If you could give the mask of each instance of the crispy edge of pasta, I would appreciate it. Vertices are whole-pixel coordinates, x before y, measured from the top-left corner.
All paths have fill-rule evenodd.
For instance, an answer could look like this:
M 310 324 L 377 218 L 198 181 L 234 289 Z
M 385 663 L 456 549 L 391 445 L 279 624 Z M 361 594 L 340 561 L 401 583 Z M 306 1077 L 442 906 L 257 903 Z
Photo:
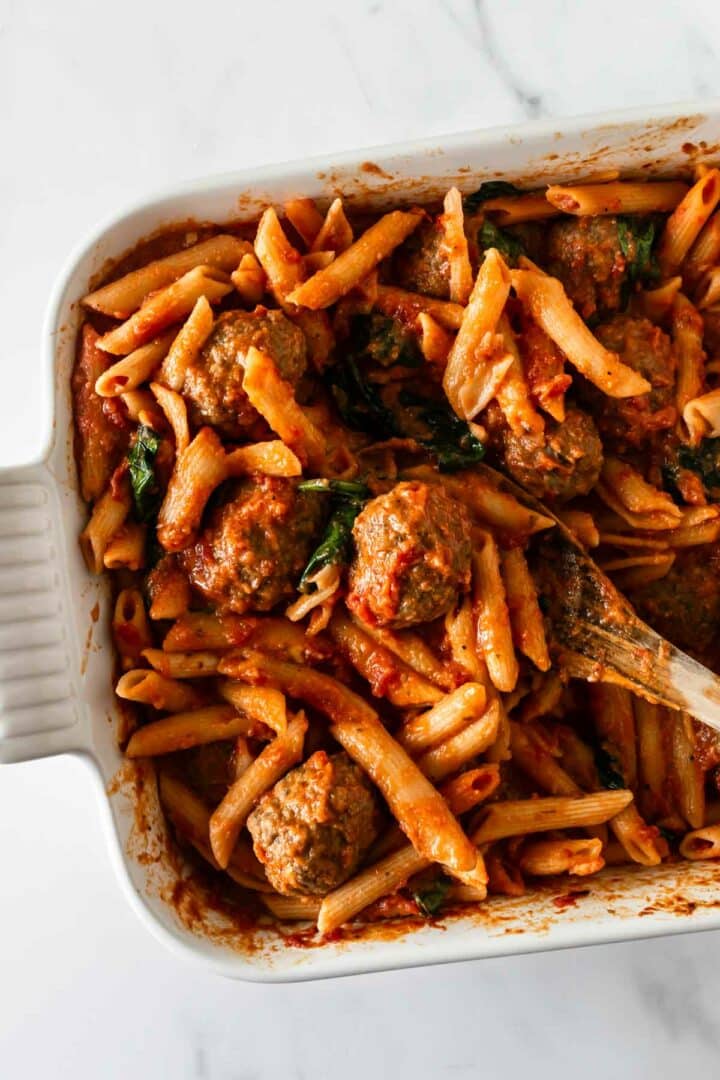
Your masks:
M 455 187 L 451 187 L 446 195 L 443 204 L 443 212 L 439 219 L 443 234 L 442 250 L 446 254 L 449 268 L 449 281 L 450 301 L 466 305 L 473 286 L 473 276 L 464 224 L 463 200 L 460 191 Z
M 295 453 L 281 440 L 270 440 L 272 441 L 259 442 L 239 447 L 227 453 L 226 460 L 229 476 L 245 476 L 257 473 L 275 477 L 294 477 L 302 475 L 302 463 Z
M 477 640 L 493 685 L 502 692 L 511 692 L 517 683 L 519 668 L 514 648 L 505 585 L 502 579 L 498 546 L 492 534 L 478 529 L 474 534 L 474 549 L 472 555 L 473 587 L 473 602 L 477 623 Z
M 132 735 L 125 752 L 127 756 L 131 758 L 161 755 L 209 743 L 228 739 L 241 734 L 248 734 L 250 726 L 248 718 L 229 704 L 203 706 L 186 712 L 177 713 L 151 722 L 137 729 Z
M 102 397 L 111 397 L 126 393 L 146 382 L 164 359 L 175 337 L 175 332 L 171 330 L 140 347 L 107 368 L 97 379 L 95 385 L 95 392 Z
M 654 181 L 648 182 L 613 181 L 605 183 L 578 185 L 550 185 L 545 194 L 547 201 L 559 211 L 578 216 L 667 212 L 673 211 L 688 192 L 688 185 L 681 181 Z
M 510 292 L 510 276 L 507 266 L 497 249 L 491 248 L 486 251 L 484 260 L 479 270 L 455 340 L 449 354 L 443 378 L 443 387 L 450 403 L 457 415 L 463 419 L 469 419 L 463 400 L 463 391 L 478 377 L 478 360 L 477 355 L 487 335 L 495 332 Z
M 286 731 L 266 746 L 243 774 L 231 787 L 210 818 L 210 843 L 213 854 L 221 868 L 227 868 L 240 832 L 258 798 L 271 787 L 294 765 L 301 759 L 308 724 L 304 713 L 300 712 L 289 722 Z
M 383 314 L 396 318 L 410 326 L 414 326 L 421 314 L 429 315 L 442 327 L 452 332 L 460 329 L 465 310 L 463 306 L 450 301 L 446 301 L 405 290 L 395 286 L 378 284 L 373 306 Z
M 204 702 L 204 696 L 192 686 L 177 680 L 163 676 L 159 672 L 145 668 L 134 668 L 124 673 L 117 682 L 115 689 L 116 694 L 123 699 L 152 706 L 154 709 L 176 713 L 186 712 L 200 707 Z
M 80 545 L 88 568 L 92 573 L 99 574 L 104 570 L 104 556 L 110 542 L 124 524 L 131 509 L 132 501 L 128 476 L 124 473 L 116 480 L 112 478 L 109 486 L 94 505 L 88 522 L 80 535 Z
M 530 841 L 523 846 L 518 857 L 518 864 L 521 872 L 534 876 L 545 876 L 565 873 L 576 876 L 588 876 L 601 870 L 605 864 L 602 855 L 602 841 L 598 838 L 586 838 L 580 839 L 560 838 Z
M 336 256 L 349 248 L 353 241 L 353 231 L 344 212 L 342 199 L 338 197 L 330 205 L 320 228 L 310 247 L 310 253 L 316 253 L 326 251 L 335 253 Z
M 403 211 L 396 210 L 386 214 L 370 227 L 329 265 L 295 288 L 287 298 L 292 303 L 315 310 L 326 308 L 338 300 L 357 285 L 414 230 L 423 218 L 424 212 L 419 210 Z
M 180 394 L 158 383 L 150 383 L 150 388 L 173 432 L 175 443 L 175 454 L 181 454 L 187 449 L 190 439 L 186 401 Z
M 252 250 L 249 242 L 230 235 L 220 234 L 161 259 L 156 260 L 85 296 L 82 301 L 83 305 L 103 314 L 119 319 L 125 319 L 138 309 L 149 294 L 169 285 L 198 266 L 207 266 L 222 271 L 230 271 L 237 265 L 243 254 Z
M 362 676 L 367 681 L 374 696 L 385 697 L 394 707 L 407 708 L 431 705 L 443 699 L 443 693 L 435 684 L 404 663 L 397 655 L 369 635 L 360 624 L 341 611 L 336 610 L 328 626 L 329 633 L 339 651 Z
M 522 550 L 517 548 L 503 548 L 500 552 L 502 575 L 504 582 L 513 641 L 517 649 L 530 659 L 540 671 L 547 672 L 550 667 L 550 659 L 545 632 L 543 616 L 540 609 L 536 589 Z
M 469 721 L 479 718 L 485 712 L 487 701 L 487 693 L 482 683 L 468 682 L 446 695 L 429 710 L 416 716 L 405 722 L 397 735 L 398 742 L 411 754 L 417 754 L 455 734 L 467 725 Z
M 573 366 L 592 383 L 609 396 L 623 398 L 647 393 L 651 388 L 649 382 L 620 360 L 618 355 L 606 349 L 594 335 L 574 308 L 559 280 L 537 271 L 521 269 L 510 271 L 511 282 L 521 302 L 533 318 L 562 351 Z
M 127 669 L 136 665 L 141 657 L 143 649 L 152 645 L 152 636 L 142 595 L 138 588 L 123 588 L 117 595 L 113 611 L 111 626 L 113 638 L 123 668 Z
M 720 169 L 711 169 L 695 182 L 666 221 L 657 250 L 657 258 L 663 276 L 670 277 L 678 271 L 699 234 L 720 200 Z
M 575 797 L 542 797 L 534 799 L 510 800 L 491 804 L 483 813 L 483 819 L 472 835 L 473 841 L 478 845 L 509 837 L 559 829 L 592 826 L 607 822 L 632 802 L 633 796 L 631 791 L 623 789 L 587 794 Z
M 251 403 L 304 465 L 317 472 L 322 471 L 326 456 L 326 442 L 322 432 L 312 421 L 297 402 L 291 385 L 281 377 L 276 365 L 270 356 L 252 346 L 247 351 L 244 364 L 243 388 Z
M 118 327 L 108 332 L 99 339 L 98 346 L 108 353 L 126 355 L 157 336 L 169 326 L 188 316 L 192 311 L 200 297 L 205 297 L 210 304 L 217 303 L 230 292 L 232 287 L 229 277 L 223 272 L 207 266 L 198 266 L 170 285 L 150 295 L 139 310 Z
M 435 783 L 439 782 L 458 770 L 470 760 L 490 749 L 497 739 L 503 711 L 500 701 L 496 699 L 492 701 L 481 716 L 471 721 L 460 730 L 424 752 L 417 762 L 422 773 Z
M 175 465 L 158 515 L 157 532 L 158 541 L 167 552 L 178 552 L 189 544 L 198 527 L 208 499 L 212 493 L 227 476 L 227 464 L 224 449 L 215 431 L 209 427 L 203 427 L 184 451 L 177 455 Z

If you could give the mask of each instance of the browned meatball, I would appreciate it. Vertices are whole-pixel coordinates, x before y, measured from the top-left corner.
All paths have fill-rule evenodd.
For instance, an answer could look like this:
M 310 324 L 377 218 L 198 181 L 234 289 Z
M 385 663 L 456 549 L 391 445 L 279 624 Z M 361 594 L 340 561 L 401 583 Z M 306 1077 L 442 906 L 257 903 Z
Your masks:
M 291 594 L 308 559 L 322 522 L 323 508 L 322 497 L 310 492 L 299 492 L 296 481 L 260 476 L 241 481 L 233 490 L 228 501 L 211 511 L 208 522 L 197 543 L 180 555 L 179 559 L 193 586 L 221 610 L 243 613 L 248 610 L 267 611 Z
M 592 393 L 594 414 L 597 418 L 600 431 L 606 443 L 620 449 L 624 446 L 641 447 L 656 433 L 673 427 L 676 421 L 675 394 L 676 359 L 669 336 L 648 320 L 624 315 L 618 315 L 596 328 L 596 335 L 606 348 L 619 354 L 622 361 L 647 379 L 652 387 L 650 393 L 629 398 L 615 399 L 599 393 Z
M 622 293 L 627 274 L 627 261 L 620 248 L 616 218 L 612 216 L 594 216 L 596 217 L 562 218 L 552 224 L 548 231 L 547 269 L 549 273 L 560 279 L 581 316 L 586 320 L 597 313 L 604 314 L 619 310 L 622 305 Z
M 353 530 L 355 553 L 350 569 L 350 593 L 347 603 L 361 618 L 372 624 L 401 628 L 432 621 L 446 613 L 455 603 L 458 592 L 469 587 L 471 546 L 469 518 L 464 507 L 438 487 L 417 482 L 398 483 L 390 492 L 370 501 L 356 519 Z
M 713 643 L 720 628 L 720 544 L 712 544 L 678 551 L 673 566 L 664 577 L 633 591 L 630 597 L 640 616 L 658 632 L 678 647 L 697 656 L 704 655 Z
M 303 764 L 290 772 L 264 795 L 248 819 L 247 826 L 252 837 L 256 856 L 264 866 L 269 881 L 281 894 L 326 895 L 352 875 L 376 835 L 378 811 L 373 791 L 361 770 L 343 753 L 329 755 L 323 750 L 316 752 Z
M 258 420 L 258 414 L 249 401 L 242 387 L 244 357 L 251 345 L 266 353 L 274 360 L 282 377 L 295 386 L 306 369 L 306 345 L 303 333 L 281 311 L 258 308 L 255 312 L 231 311 L 220 316 L 198 357 L 188 367 L 182 392 L 189 404 L 191 421 L 197 425 L 212 425 L 229 438 L 239 438 Z
M 569 408 L 565 420 L 559 423 L 548 419 L 544 436 L 516 435 L 507 428 L 503 436 L 505 466 L 514 479 L 536 497 L 561 502 L 589 492 L 597 481 L 603 462 L 602 444 L 592 417 L 579 409 Z
M 442 245 L 443 233 L 441 226 L 435 222 L 423 222 L 396 251 L 393 261 L 393 282 L 409 290 L 448 300 L 450 293 L 450 271 L 447 255 Z

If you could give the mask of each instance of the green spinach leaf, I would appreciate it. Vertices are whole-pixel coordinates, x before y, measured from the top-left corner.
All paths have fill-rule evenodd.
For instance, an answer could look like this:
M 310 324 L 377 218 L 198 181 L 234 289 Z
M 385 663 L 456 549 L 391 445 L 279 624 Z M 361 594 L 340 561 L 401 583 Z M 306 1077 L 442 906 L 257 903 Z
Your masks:
M 140 424 L 133 444 L 128 453 L 129 473 L 136 515 L 141 522 L 150 523 L 157 514 L 162 497 L 155 475 L 154 462 L 162 440 L 152 429 Z
M 439 877 L 412 892 L 413 897 L 421 913 L 427 917 L 432 917 L 438 912 L 447 898 L 451 884 L 445 877 Z
M 505 181 L 489 181 L 482 184 L 478 190 L 464 197 L 464 208 L 467 213 L 474 213 L 488 200 L 511 195 L 519 195 L 524 193 L 513 184 Z
M 300 592 L 305 593 L 313 591 L 314 585 L 312 578 L 317 572 L 327 566 L 336 565 L 345 565 L 348 561 L 349 557 L 353 524 L 370 495 L 370 491 L 361 483 L 347 481 L 318 479 L 301 482 L 298 486 L 301 491 L 327 492 L 331 499 L 331 513 L 322 540 L 311 556 L 302 574 L 298 587 Z
M 457 417 L 450 407 L 416 394 L 406 389 L 399 396 L 400 404 L 408 408 L 416 409 L 419 417 L 431 431 L 430 437 L 418 440 L 436 459 L 441 470 L 449 472 L 468 467 L 482 460 L 485 453 L 484 445 L 475 436 L 466 422 Z
M 525 254 L 525 248 L 521 240 L 506 230 L 500 228 L 490 221 L 485 219 L 478 233 L 478 244 L 484 250 L 493 247 L 497 249 L 507 262 L 511 265 L 516 265 L 519 258 Z

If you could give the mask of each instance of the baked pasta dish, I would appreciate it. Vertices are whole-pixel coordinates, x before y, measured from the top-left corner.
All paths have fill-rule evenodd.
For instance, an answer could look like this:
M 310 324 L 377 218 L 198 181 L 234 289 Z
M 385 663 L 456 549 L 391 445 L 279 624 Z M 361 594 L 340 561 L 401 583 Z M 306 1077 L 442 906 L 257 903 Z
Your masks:
M 483 904 L 491 894 L 519 895 L 545 878 L 594 875 L 606 865 L 720 856 L 719 740 L 705 725 L 611 684 L 571 679 L 551 630 L 552 583 L 547 573 L 559 517 L 645 621 L 667 639 L 717 671 L 720 663 L 720 171 L 700 167 L 692 180 L 598 181 L 527 192 L 493 180 L 469 195 L 451 187 L 441 205 L 370 214 L 296 197 L 251 225 L 178 227 L 140 244 L 82 302 L 83 318 L 72 384 L 80 490 L 91 509 L 80 541 L 91 572 L 112 578 L 118 697 L 125 705 L 121 744 L 127 757 L 155 759 L 160 801 L 181 850 L 236 907 L 259 921 L 305 922 L 327 936 L 353 920 L 438 917 L 452 905 Z M 522 500 L 497 481 L 500 472 L 542 503 Z

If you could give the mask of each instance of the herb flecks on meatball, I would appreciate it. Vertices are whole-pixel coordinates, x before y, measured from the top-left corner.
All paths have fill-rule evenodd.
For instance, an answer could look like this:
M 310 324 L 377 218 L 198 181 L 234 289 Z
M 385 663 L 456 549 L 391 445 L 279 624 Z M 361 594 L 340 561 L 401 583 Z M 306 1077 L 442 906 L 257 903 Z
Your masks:
M 602 443 L 592 418 L 581 410 L 569 408 L 562 423 L 547 419 L 545 433 L 539 437 L 531 434 L 517 436 L 509 429 L 505 430 L 503 438 L 505 467 L 514 479 L 532 494 L 541 499 L 563 502 L 589 492 L 598 479 L 603 461 Z
M 279 893 L 323 896 L 339 886 L 353 874 L 376 835 L 378 814 L 377 802 L 369 783 L 359 768 L 343 752 L 329 756 L 325 751 L 317 751 L 304 763 L 290 772 L 264 795 L 248 819 L 247 826 L 253 840 L 255 853 L 264 867 L 269 881 Z
M 547 242 L 547 270 L 553 276 L 559 278 L 582 318 L 586 320 L 598 314 L 602 316 L 617 311 L 623 306 L 624 287 L 627 277 L 627 261 L 621 249 L 617 221 L 613 215 L 596 217 L 562 218 L 549 226 Z
M 295 386 L 306 370 L 306 345 L 303 333 L 281 311 L 258 308 L 255 312 L 231 311 L 219 316 L 204 347 L 188 367 L 182 392 L 188 403 L 192 422 L 197 426 L 212 425 L 228 438 L 241 438 L 259 418 L 242 387 L 244 373 L 243 360 L 249 348 L 253 346 L 269 355 L 276 365 L 281 376 Z
M 459 593 L 469 587 L 471 546 L 469 517 L 464 507 L 438 487 L 410 481 L 397 484 L 391 491 L 372 500 L 357 517 L 353 530 L 355 552 L 350 569 L 350 592 L 347 605 L 368 623 L 396 628 L 403 628 L 431 621 L 445 614 L 454 604 Z
M 240 482 L 232 490 L 226 502 L 209 513 L 207 523 L 197 542 L 179 556 L 179 560 L 194 587 L 220 610 L 242 614 L 248 610 L 267 611 L 292 594 L 309 557 L 322 524 L 324 509 L 323 498 L 312 492 L 300 492 L 294 480 L 257 476 Z

